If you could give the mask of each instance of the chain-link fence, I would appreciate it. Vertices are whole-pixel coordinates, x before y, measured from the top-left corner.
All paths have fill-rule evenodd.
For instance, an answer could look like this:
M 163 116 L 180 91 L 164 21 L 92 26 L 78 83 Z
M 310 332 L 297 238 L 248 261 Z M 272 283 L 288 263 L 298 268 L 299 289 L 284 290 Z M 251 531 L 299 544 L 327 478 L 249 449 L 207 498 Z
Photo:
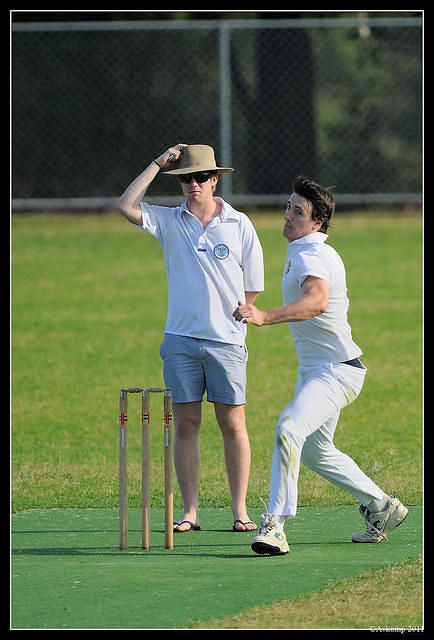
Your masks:
M 179 142 L 209 144 L 215 148 L 217 163 L 236 168 L 234 174 L 225 174 L 219 182 L 219 194 L 236 205 L 285 203 L 293 176 L 303 173 L 326 185 L 335 185 L 336 200 L 350 204 L 419 202 L 422 194 L 422 19 L 396 18 L 313 19 L 101 22 L 75 23 L 17 23 L 12 25 L 12 114 L 13 209 L 110 207 L 138 173 L 169 146 Z M 180 202 L 180 187 L 173 178 L 158 177 L 149 188 L 149 201 Z

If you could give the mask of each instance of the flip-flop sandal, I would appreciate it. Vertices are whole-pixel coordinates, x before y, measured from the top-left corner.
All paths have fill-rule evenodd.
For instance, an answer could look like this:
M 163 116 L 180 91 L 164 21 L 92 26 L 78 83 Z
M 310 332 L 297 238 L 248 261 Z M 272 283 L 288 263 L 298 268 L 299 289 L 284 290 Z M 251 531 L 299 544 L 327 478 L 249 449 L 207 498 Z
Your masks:
M 186 520 L 184 520 L 180 522 L 175 522 L 173 523 L 175 527 L 174 529 L 174 533 L 183 533 L 188 532 L 192 530 L 196 531 L 200 530 L 200 526 L 195 524 L 190 521 Z M 185 523 L 190 525 L 190 528 L 181 530 L 178 527 L 183 524 L 185 524 Z
M 236 532 L 251 532 L 257 530 L 257 526 L 254 522 L 250 521 L 243 522 L 242 520 L 238 519 L 234 521 L 234 522 L 232 530 Z M 245 526 L 249 524 L 255 524 L 255 528 L 253 529 L 240 529 L 236 527 L 236 523 L 240 523 L 241 525 Z

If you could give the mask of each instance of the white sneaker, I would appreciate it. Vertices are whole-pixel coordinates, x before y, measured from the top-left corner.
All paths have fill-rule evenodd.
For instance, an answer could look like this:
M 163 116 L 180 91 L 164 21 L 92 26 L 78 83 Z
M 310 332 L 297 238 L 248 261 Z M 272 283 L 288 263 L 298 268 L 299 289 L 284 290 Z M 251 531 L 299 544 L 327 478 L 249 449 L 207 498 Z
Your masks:
M 370 511 L 362 505 L 359 509 L 362 516 L 364 516 L 367 527 L 366 532 L 355 532 L 352 536 L 352 541 L 356 543 L 378 543 L 387 538 L 387 534 L 389 533 L 404 521 L 408 513 L 408 509 L 393 495 L 390 499 L 386 507 L 383 511 L 375 513 Z
M 259 533 L 253 539 L 251 545 L 252 550 L 256 553 L 264 555 L 276 555 L 288 553 L 290 549 L 284 532 L 278 521 L 278 517 L 265 512 L 261 518 Z

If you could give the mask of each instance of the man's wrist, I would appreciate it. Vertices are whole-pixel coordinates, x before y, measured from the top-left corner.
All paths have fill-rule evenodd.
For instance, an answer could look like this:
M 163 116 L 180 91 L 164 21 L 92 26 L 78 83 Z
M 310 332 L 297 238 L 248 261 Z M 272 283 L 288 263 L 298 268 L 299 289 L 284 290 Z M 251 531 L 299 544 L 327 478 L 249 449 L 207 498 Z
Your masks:
M 156 160 L 155 160 L 152 161 L 158 166 L 161 171 L 162 167 Z

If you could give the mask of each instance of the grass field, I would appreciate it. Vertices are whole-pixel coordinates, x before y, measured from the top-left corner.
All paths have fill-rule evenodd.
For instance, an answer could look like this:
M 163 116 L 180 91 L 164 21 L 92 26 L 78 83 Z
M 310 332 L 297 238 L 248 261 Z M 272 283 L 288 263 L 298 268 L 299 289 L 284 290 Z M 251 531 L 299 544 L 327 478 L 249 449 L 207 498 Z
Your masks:
M 159 350 L 165 322 L 167 290 L 162 249 L 156 241 L 133 228 L 118 215 L 21 215 L 13 216 L 12 241 L 12 509 L 15 514 L 30 509 L 115 508 L 117 504 L 117 429 L 119 389 L 126 386 L 159 386 L 163 384 Z M 338 214 L 328 240 L 341 254 L 346 265 L 353 336 L 364 352 L 363 359 L 369 370 L 361 397 L 342 413 L 335 440 L 385 491 L 396 492 L 407 505 L 422 504 L 422 218 L 414 213 L 379 212 Z M 249 356 L 247 418 L 252 450 L 252 468 L 248 499 L 251 508 L 260 506 L 259 497 L 267 497 L 275 419 L 293 394 L 297 364 L 289 332 L 283 324 L 264 328 L 248 327 Z M 202 466 L 200 503 L 204 507 L 230 507 L 221 440 L 211 406 L 205 403 L 201 440 Z M 262 308 L 280 304 L 280 281 L 286 245 L 281 233 L 282 216 L 271 213 L 251 214 L 263 245 L 266 269 L 266 290 L 257 301 Z M 303 467 L 300 474 L 299 505 L 313 507 L 355 505 L 351 498 Z M 139 402 L 132 397 L 129 410 L 130 490 L 132 509 L 140 506 Z M 155 508 L 163 507 L 162 448 L 159 436 L 152 437 L 152 503 Z M 395 573 L 405 572 L 410 585 L 420 585 L 420 571 L 397 565 Z M 160 411 L 161 398 L 153 396 L 154 414 Z M 180 494 L 175 490 L 175 514 L 181 506 Z

